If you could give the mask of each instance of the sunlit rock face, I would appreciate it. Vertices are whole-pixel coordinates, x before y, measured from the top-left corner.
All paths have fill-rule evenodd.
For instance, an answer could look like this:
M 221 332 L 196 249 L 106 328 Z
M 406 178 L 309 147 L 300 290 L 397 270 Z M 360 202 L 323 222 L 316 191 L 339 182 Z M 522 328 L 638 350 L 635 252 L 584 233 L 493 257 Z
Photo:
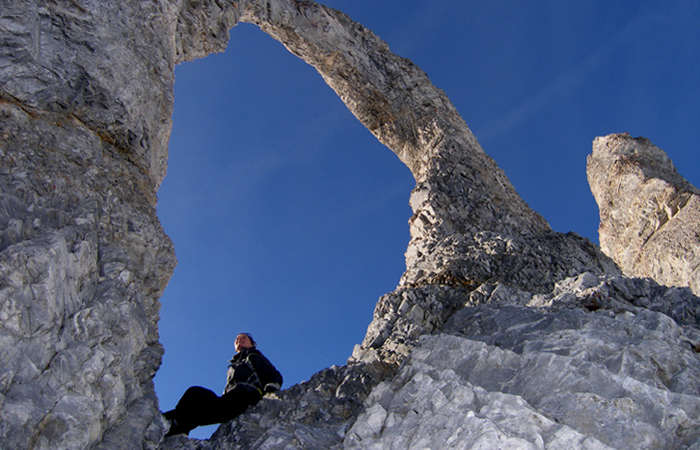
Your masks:
M 50 2 L 4 1 L 0 9 L 3 49 L 0 53 L 0 283 L 0 449 L 156 448 L 163 435 L 152 380 L 163 353 L 157 334 L 159 299 L 175 265 L 172 243 L 160 227 L 155 210 L 156 189 L 164 175 L 171 115 L 174 56 L 168 11 L 156 2 Z
M 189 440 L 182 436 L 166 439 L 164 449 L 425 449 L 614 449 L 698 448 L 700 435 L 700 360 L 697 355 L 699 299 L 687 288 L 665 287 L 649 279 L 597 276 L 585 273 L 561 281 L 547 294 L 533 294 L 501 284 L 484 286 L 435 333 L 422 334 L 397 369 L 378 362 L 331 368 L 273 398 L 265 398 L 261 405 L 232 423 L 222 426 L 209 441 Z
M 599 228 L 601 249 L 617 262 L 622 270 L 629 276 L 651 277 L 661 283 L 678 286 L 689 286 L 696 294 L 700 294 L 700 190 L 690 184 L 679 174 L 666 153 L 644 138 L 633 138 L 626 134 L 617 134 L 598 138 L 594 141 L 593 152 L 588 159 L 587 173 L 590 185 L 600 209 L 601 223 Z
M 552 232 L 544 219 L 523 202 L 501 170 L 488 157 L 448 99 L 413 63 L 397 56 L 371 32 L 342 14 L 309 1 L 277 0 L 227 2 L 153 1 L 36 3 L 16 0 L 2 4 L 0 28 L 6 48 L 0 59 L 0 448 L 202 449 L 479 448 L 698 448 L 698 300 L 688 288 L 662 286 L 651 280 L 627 278 L 599 248 L 579 236 Z M 174 64 L 225 49 L 229 30 L 240 21 L 254 23 L 316 69 L 362 123 L 409 167 L 417 183 L 412 195 L 411 241 L 406 253 L 406 271 L 397 289 L 380 298 L 363 342 L 357 346 L 346 366 L 327 368 L 306 382 L 264 399 L 256 408 L 220 428 L 209 441 L 198 441 L 179 436 L 162 440 L 166 424 L 161 420 L 152 382 L 163 351 L 157 339 L 158 301 L 175 265 L 174 251 L 156 216 L 156 193 L 166 169 Z

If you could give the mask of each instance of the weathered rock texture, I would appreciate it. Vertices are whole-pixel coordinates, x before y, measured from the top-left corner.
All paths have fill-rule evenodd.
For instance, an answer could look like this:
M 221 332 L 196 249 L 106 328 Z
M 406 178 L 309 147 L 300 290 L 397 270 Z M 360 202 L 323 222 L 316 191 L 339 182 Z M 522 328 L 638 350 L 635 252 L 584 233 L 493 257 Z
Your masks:
M 412 63 L 393 54 L 381 40 L 343 14 L 306 0 L 207 1 L 37 2 L 3 1 L 0 28 L 5 45 L 0 56 L 0 186 L 0 271 L 0 448 L 326 449 L 347 448 L 613 448 L 700 448 L 698 383 L 700 368 L 694 348 L 700 339 L 696 299 L 688 289 L 663 287 L 650 280 L 624 278 L 616 265 L 593 244 L 573 234 L 556 233 L 522 201 L 498 166 L 487 156 L 445 95 Z M 240 21 L 253 22 L 315 68 L 366 127 L 410 168 L 417 182 L 412 195 L 411 241 L 406 256 L 406 271 L 397 289 L 381 298 L 364 340 L 344 367 L 332 367 L 262 403 L 203 442 L 176 437 L 161 441 L 165 425 L 160 419 L 151 379 L 160 364 L 161 348 L 157 340 L 158 300 L 175 264 L 174 252 L 155 215 L 156 191 L 165 171 L 175 63 L 225 49 L 229 30 Z
M 470 304 L 455 312 L 438 333 L 423 334 L 396 372 L 380 363 L 333 367 L 314 376 L 310 381 L 281 393 L 279 398 L 268 398 L 241 418 L 220 428 L 209 441 L 189 440 L 182 436 L 166 439 L 163 449 L 196 450 L 240 449 L 502 449 L 622 449 L 699 448 L 700 413 L 700 363 L 695 345 L 700 337 L 697 299 L 688 289 L 663 287 L 648 279 L 597 276 L 587 273 L 560 281 L 550 293 L 532 295 L 499 283 L 473 292 Z
M 599 231 L 601 249 L 617 262 L 627 276 L 651 277 L 661 283 L 676 286 L 689 286 L 696 295 L 700 294 L 700 191 L 689 183 L 679 174 L 666 153 L 644 138 L 632 138 L 624 133 L 596 138 L 593 144 L 593 153 L 589 156 L 587 171 L 590 186 L 600 209 L 601 223 Z
M 0 57 L 0 327 L 0 447 L 9 449 L 114 448 L 157 447 L 162 434 L 152 379 L 163 355 L 157 332 L 159 300 L 175 265 L 174 248 L 155 217 L 156 190 L 165 172 L 172 105 L 174 20 L 163 4 L 135 2 L 46 2 L 3 1 L 0 7 L 2 42 Z

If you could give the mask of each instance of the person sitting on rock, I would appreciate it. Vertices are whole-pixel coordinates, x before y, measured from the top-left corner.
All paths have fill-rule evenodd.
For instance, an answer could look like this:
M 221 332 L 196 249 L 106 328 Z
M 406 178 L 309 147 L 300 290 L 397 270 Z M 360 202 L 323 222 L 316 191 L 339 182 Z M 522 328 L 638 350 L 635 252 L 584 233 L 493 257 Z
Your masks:
M 171 426 L 165 437 L 179 434 L 187 434 L 196 427 L 230 421 L 245 411 L 248 406 L 253 406 L 259 402 L 265 393 L 274 392 L 281 388 L 283 377 L 267 358 L 256 348 L 256 343 L 250 333 L 239 333 L 235 340 L 235 347 L 236 353 L 231 359 L 227 374 L 227 381 L 223 396 L 219 396 L 211 390 L 198 386 L 194 386 L 187 389 L 173 410 L 164 413 L 164 416 Z

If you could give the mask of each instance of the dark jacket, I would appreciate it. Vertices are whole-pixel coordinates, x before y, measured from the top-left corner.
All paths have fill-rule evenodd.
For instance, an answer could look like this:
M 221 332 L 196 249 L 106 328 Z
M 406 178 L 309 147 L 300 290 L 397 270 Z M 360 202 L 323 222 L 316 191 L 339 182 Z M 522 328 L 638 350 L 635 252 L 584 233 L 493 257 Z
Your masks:
M 273 392 L 281 388 L 283 382 L 283 378 L 281 374 L 261 352 L 255 348 L 242 349 L 242 350 L 231 358 L 227 374 L 227 383 L 224 393 L 228 392 L 238 385 L 253 386 L 262 394 L 266 392 Z

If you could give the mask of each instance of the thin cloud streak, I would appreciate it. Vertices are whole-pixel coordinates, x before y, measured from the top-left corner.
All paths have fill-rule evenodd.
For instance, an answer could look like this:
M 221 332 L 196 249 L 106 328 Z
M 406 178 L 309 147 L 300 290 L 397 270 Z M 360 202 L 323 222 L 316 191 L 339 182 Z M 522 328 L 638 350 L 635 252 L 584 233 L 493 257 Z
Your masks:
M 638 15 L 613 37 L 601 45 L 568 72 L 560 77 L 556 81 L 529 98 L 525 102 L 509 111 L 506 115 L 491 121 L 479 129 L 478 135 L 479 141 L 484 142 L 511 132 L 528 119 L 553 102 L 561 101 L 575 91 L 585 85 L 589 78 L 627 44 L 634 38 L 634 34 L 641 28 L 650 26 L 660 19 L 647 15 Z

